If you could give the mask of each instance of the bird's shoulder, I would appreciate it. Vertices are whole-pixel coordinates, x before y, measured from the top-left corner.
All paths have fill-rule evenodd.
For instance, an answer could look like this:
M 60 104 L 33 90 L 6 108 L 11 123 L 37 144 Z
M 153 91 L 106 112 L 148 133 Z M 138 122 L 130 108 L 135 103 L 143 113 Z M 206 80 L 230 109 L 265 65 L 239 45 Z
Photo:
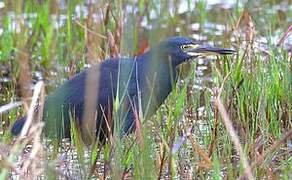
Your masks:
M 104 61 L 97 65 L 96 65 L 95 69 L 94 66 L 95 71 L 99 71 L 99 72 L 102 77 L 103 78 L 116 77 L 125 78 L 127 79 L 133 76 L 134 73 L 136 60 L 133 58 L 113 58 Z
M 108 68 L 115 69 L 119 67 L 119 65 L 124 66 L 129 66 L 133 65 L 135 59 L 130 57 L 128 58 L 124 57 L 121 57 L 117 58 L 110 58 L 103 61 L 96 66 L 100 66 L 98 67 L 106 69 Z

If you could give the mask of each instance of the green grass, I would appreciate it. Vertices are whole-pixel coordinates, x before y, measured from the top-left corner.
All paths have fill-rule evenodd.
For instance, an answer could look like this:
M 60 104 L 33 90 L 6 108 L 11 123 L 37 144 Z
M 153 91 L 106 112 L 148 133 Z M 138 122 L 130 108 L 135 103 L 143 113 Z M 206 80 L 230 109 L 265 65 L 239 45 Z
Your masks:
M 85 68 L 87 64 L 93 64 L 117 54 L 116 49 L 126 56 L 136 54 L 139 49 L 139 41 L 146 37 L 151 45 L 169 36 L 177 34 L 191 36 L 193 32 L 189 25 L 196 22 L 200 24 L 198 35 L 205 36 L 217 45 L 232 46 L 239 52 L 233 57 L 217 57 L 215 61 L 209 62 L 203 77 L 208 76 L 212 77 L 212 81 L 205 80 L 195 72 L 203 65 L 195 64 L 182 67 L 183 82 L 178 83 L 172 93 L 154 116 L 143 123 L 140 132 L 121 139 L 118 132 L 114 133 L 112 139 L 103 146 L 97 143 L 88 147 L 84 145 L 74 124 L 71 131 L 72 140 L 69 144 L 54 142 L 42 142 L 44 148 L 38 151 L 33 157 L 26 172 L 21 177 L 25 175 L 53 177 L 100 178 L 119 178 L 133 177 L 134 179 L 183 178 L 191 177 L 219 179 L 236 179 L 243 176 L 245 170 L 220 114 L 214 102 L 217 92 L 221 87 L 221 99 L 239 138 L 245 156 L 248 160 L 255 178 L 260 179 L 271 177 L 282 179 L 291 179 L 291 143 L 285 135 L 292 127 L 292 90 L 291 55 L 281 48 L 276 46 L 273 39 L 279 39 L 291 23 L 291 10 L 284 10 L 278 13 L 273 10 L 273 2 L 260 2 L 261 15 L 251 4 L 244 5 L 238 2 L 230 9 L 220 11 L 214 7 L 208 8 L 208 1 L 196 1 L 194 10 L 190 8 L 192 1 L 188 1 L 189 11 L 185 14 L 176 14 L 177 10 L 169 11 L 170 6 L 177 8 L 180 2 L 159 4 L 155 1 L 138 0 L 138 4 L 109 2 L 103 1 L 96 5 L 92 5 L 86 10 L 93 12 L 86 15 L 81 11 L 80 18 L 74 19 L 76 6 L 85 5 L 85 2 L 68 1 L 64 10 L 54 1 L 40 3 L 34 2 L 26 2 L 22 6 L 6 1 L 1 18 L 3 32 L 0 38 L 0 69 L 0 76 L 12 78 L 9 82 L 0 82 L 0 105 L 30 97 L 18 87 L 36 78 L 34 73 L 41 72 L 46 83 L 46 92 L 50 93 L 65 80 Z M 15 143 L 9 131 L 13 122 L 24 113 L 24 108 L 15 108 L 0 115 L 1 122 L 0 129 L 0 157 L 0 179 L 15 177 L 21 164 L 28 162 L 23 151 L 26 145 L 33 144 L 33 136 Z M 245 9 L 250 13 L 256 30 L 250 50 L 246 44 L 249 33 L 245 32 L 246 25 L 235 26 Z M 223 35 L 215 35 L 216 29 L 204 29 L 207 23 L 224 25 Z M 22 21 L 8 14 L 13 11 L 16 15 L 37 14 Z M 261 37 L 268 41 L 266 51 L 259 49 L 257 45 Z M 137 8 L 139 12 L 135 15 L 125 12 L 126 5 Z M 144 18 L 152 28 L 142 28 L 139 21 Z M 11 30 L 12 24 L 20 23 L 20 32 Z M 115 118 L 122 118 L 117 111 L 119 103 L 117 98 L 115 105 Z M 206 109 L 202 117 L 197 109 L 202 106 Z M 198 79 L 203 81 L 199 84 L 202 90 L 194 88 Z M 100 14 L 104 14 L 96 20 L 94 13 Z M 156 13 L 157 17 L 153 19 L 150 13 Z M 59 28 L 55 28 L 55 24 L 62 23 Z M 23 69 L 23 62 L 29 69 Z M 68 157 L 60 160 L 64 154 Z M 112 35 L 114 43 L 109 40 Z M 281 13 L 287 17 L 282 19 Z M 180 28 L 180 32 L 176 32 L 176 28 Z M 140 119 L 144 120 L 141 112 Z M 72 170 L 71 174 L 65 170 Z M 41 163 L 45 169 L 40 168 Z M 79 168 L 75 172 L 74 167 Z M 41 174 L 35 174 L 40 170 Z M 23 23 L 28 23 L 29 27 Z

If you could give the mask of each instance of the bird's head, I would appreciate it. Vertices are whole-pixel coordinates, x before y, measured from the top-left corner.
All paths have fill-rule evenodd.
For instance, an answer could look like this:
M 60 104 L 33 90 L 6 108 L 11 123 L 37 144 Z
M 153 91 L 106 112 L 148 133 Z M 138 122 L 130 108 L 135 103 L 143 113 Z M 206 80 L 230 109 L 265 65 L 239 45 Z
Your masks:
M 197 43 L 193 40 L 189 38 L 178 36 L 174 37 L 172 37 L 165 40 L 160 43 L 159 43 L 158 47 L 156 47 L 155 46 L 157 53 L 165 57 L 168 62 L 170 60 L 173 66 L 175 67 L 185 62 L 193 59 L 199 56 L 205 56 L 221 54 L 231 54 L 235 53 L 235 51 L 230 49 L 214 47 L 209 45 L 203 45 L 199 43 Z

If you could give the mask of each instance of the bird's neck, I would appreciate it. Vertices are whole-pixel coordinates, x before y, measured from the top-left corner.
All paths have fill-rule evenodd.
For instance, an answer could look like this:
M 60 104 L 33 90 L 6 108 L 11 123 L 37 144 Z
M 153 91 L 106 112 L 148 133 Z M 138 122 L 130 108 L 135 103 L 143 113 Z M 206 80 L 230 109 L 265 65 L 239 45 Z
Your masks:
M 177 77 L 175 68 L 172 67 L 172 64 L 167 63 L 163 57 L 156 56 L 150 53 L 146 53 L 137 59 L 138 71 L 138 76 L 140 88 L 142 89 L 142 98 L 141 100 L 143 109 L 146 116 L 151 115 L 155 112 L 158 107 L 162 104 L 172 90 L 176 83 Z M 148 105 L 151 104 L 151 106 Z
M 137 62 L 143 70 L 143 71 L 147 72 L 151 75 L 158 74 L 156 75 L 160 74 L 165 77 L 166 76 L 172 76 L 172 80 L 175 80 L 176 76 L 176 66 L 171 63 L 171 61 L 167 55 L 163 55 L 158 52 L 152 50 L 138 57 Z
M 147 87 L 148 86 L 154 86 L 158 88 L 158 91 L 165 91 L 166 94 L 170 93 L 177 80 L 177 71 L 175 67 L 166 59 L 167 57 L 162 56 L 149 52 L 139 57 L 138 61 L 137 59 L 138 67 L 138 73 L 140 77 L 138 77 L 146 80 L 144 82 L 148 83 Z

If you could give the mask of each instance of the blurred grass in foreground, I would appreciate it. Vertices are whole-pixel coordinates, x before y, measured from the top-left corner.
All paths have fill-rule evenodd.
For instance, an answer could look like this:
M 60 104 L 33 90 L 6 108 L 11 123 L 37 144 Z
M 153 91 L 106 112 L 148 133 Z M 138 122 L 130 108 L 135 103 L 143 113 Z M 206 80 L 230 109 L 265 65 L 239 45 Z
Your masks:
M 121 55 L 129 56 L 143 53 L 150 44 L 154 44 L 166 37 L 178 34 L 193 37 L 199 36 L 198 40 L 206 41 L 210 40 L 225 46 L 232 46 L 239 51 L 233 58 L 220 57 L 208 64 L 207 75 L 211 75 L 213 81 L 201 84 L 200 90 L 194 88 L 197 79 L 204 79 L 195 73 L 200 65 L 196 64 L 190 66 L 187 77 L 180 83 L 154 117 L 142 125 L 141 131 L 122 140 L 115 136 L 99 150 L 100 145 L 85 146 L 78 135 L 76 128 L 72 128 L 72 141 L 59 144 L 46 139 L 46 143 L 38 144 L 39 130 L 32 131 L 23 139 L 12 140 L 9 130 L 13 121 L 22 115 L 14 109 L 1 114 L 0 178 L 15 177 L 34 177 L 44 175 L 48 177 L 63 177 L 71 179 L 97 177 L 101 179 L 109 177 L 125 179 L 130 176 L 136 179 L 153 178 L 189 178 L 196 177 L 202 179 L 208 178 L 220 179 L 224 178 L 233 179 L 247 175 L 246 167 L 239 157 L 245 157 L 252 172 L 252 176 L 258 179 L 267 178 L 289 179 L 292 175 L 291 142 L 292 95 L 291 56 L 280 47 L 275 46 L 273 39 L 280 25 L 282 34 L 288 29 L 292 10 L 272 12 L 263 11 L 264 16 L 260 16 L 250 3 L 245 6 L 239 3 L 233 4 L 231 9 L 208 9 L 205 1 L 187 2 L 188 13 L 178 13 L 179 2 L 158 4 L 154 1 L 145 1 L 141 0 L 135 3 L 103 2 L 96 4 L 86 4 L 86 2 L 73 1 L 63 2 L 62 6 L 58 1 L 30 1 L 16 3 L 4 1 L 5 7 L 1 9 L 2 34 L 0 40 L 1 79 L 8 78 L 7 82 L 1 82 L 1 105 L 18 100 L 20 96 L 25 100 L 24 111 L 28 110 L 32 90 L 31 86 L 35 80 L 45 79 L 47 93 L 51 92 L 56 86 L 91 64 L 96 63 L 106 58 Z M 226 118 L 230 119 L 241 146 L 237 148 L 225 123 Z M 212 24 L 225 26 L 222 34 L 216 36 Z M 273 3 L 265 2 L 258 8 L 267 9 L 273 7 Z M 200 27 L 192 29 L 188 24 L 193 24 Z M 221 116 L 224 111 L 228 113 L 228 117 Z M 262 37 L 266 39 L 266 43 L 259 41 Z M 218 100 L 224 104 L 218 108 Z M 141 25 L 146 19 L 148 26 Z M 198 109 L 204 107 L 203 115 Z M 283 20 L 279 19 L 284 15 L 288 16 Z M 263 51 L 261 44 L 267 45 Z M 153 19 L 151 13 L 157 14 Z M 203 39 L 207 35 L 208 40 Z

